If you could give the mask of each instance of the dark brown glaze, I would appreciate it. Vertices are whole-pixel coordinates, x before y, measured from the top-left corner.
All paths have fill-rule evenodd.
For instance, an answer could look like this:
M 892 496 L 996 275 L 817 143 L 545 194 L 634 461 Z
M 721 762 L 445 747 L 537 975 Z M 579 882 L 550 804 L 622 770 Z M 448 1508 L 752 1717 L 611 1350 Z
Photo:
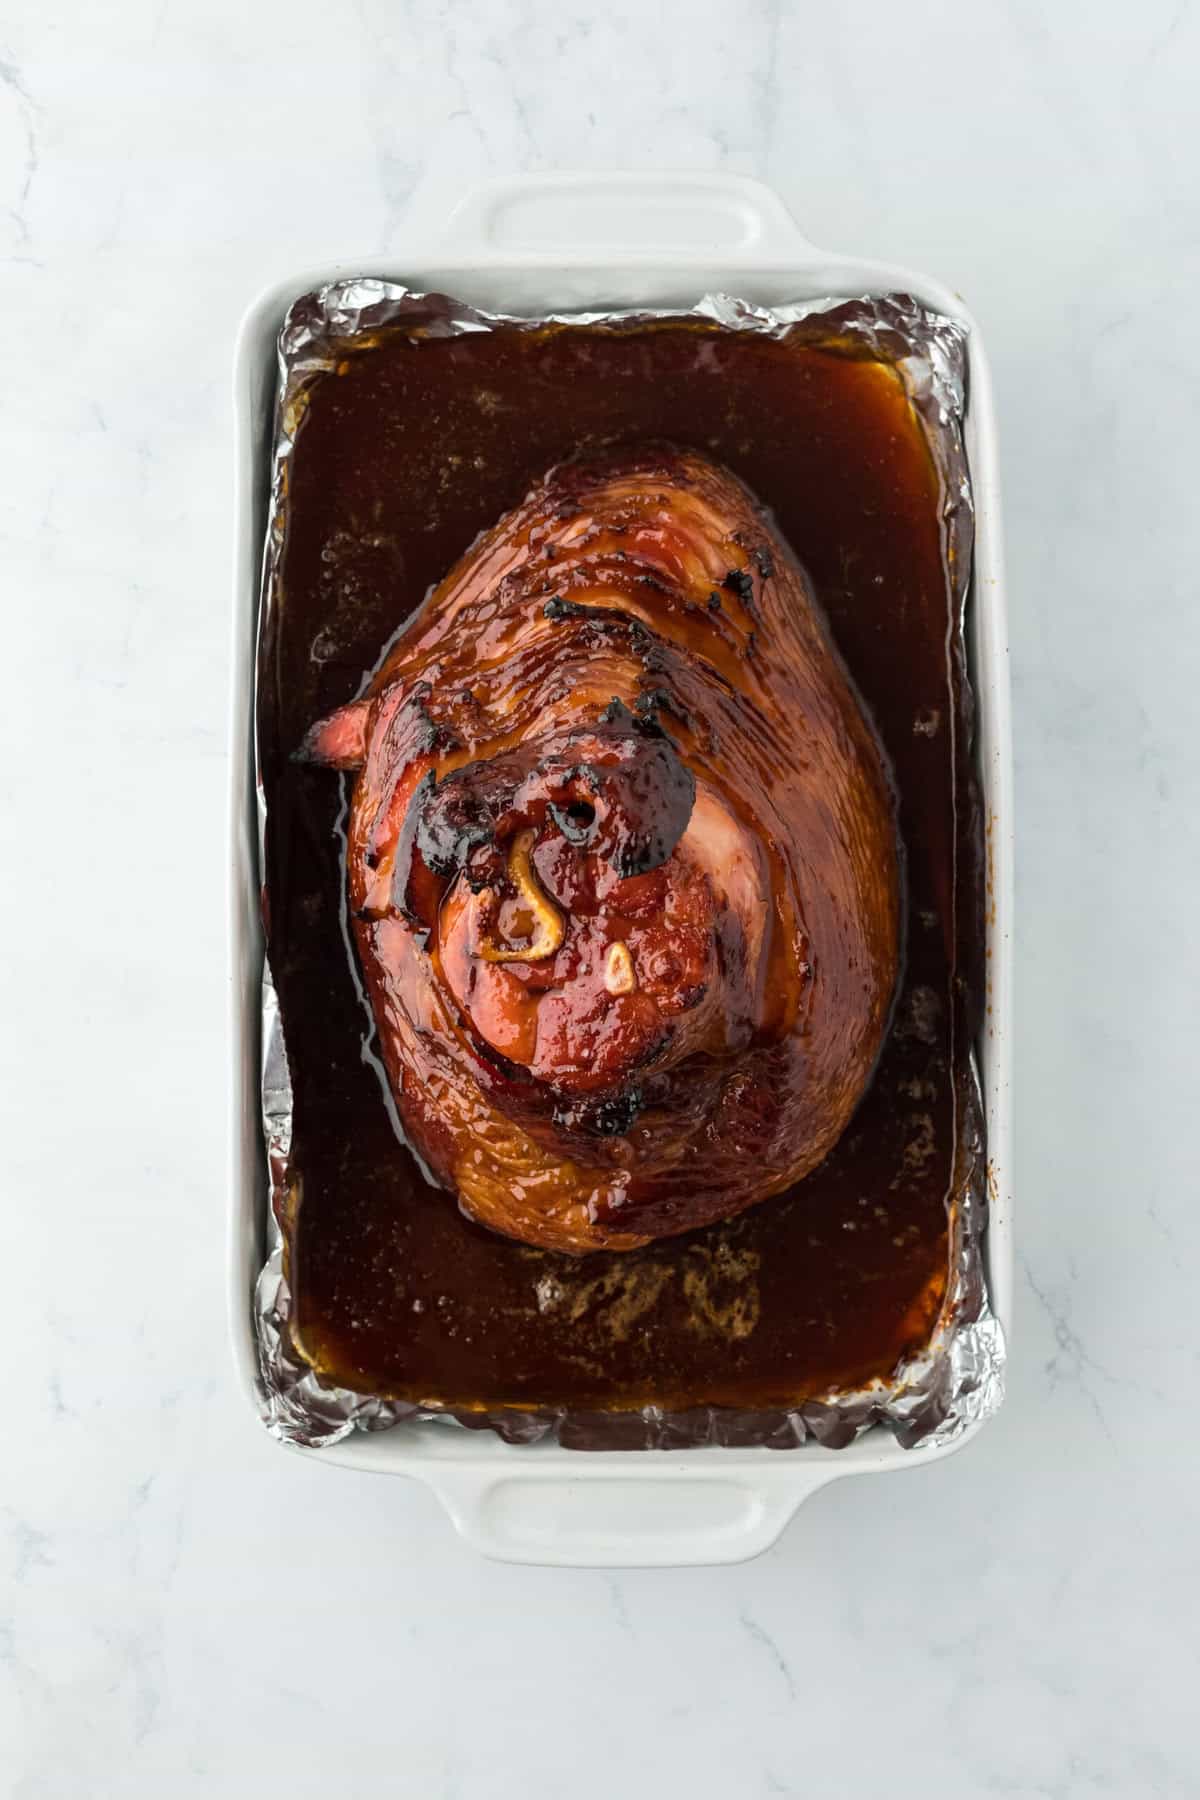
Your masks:
M 621 330 L 550 328 L 416 342 L 408 329 L 388 331 L 310 383 L 293 457 L 261 667 L 261 751 L 268 802 L 267 867 L 271 947 L 295 1088 L 289 1257 L 296 1343 L 327 1378 L 355 1388 L 486 1417 L 507 1408 L 565 1409 L 569 1417 L 654 1404 L 674 1413 L 706 1405 L 769 1412 L 889 1372 L 928 1337 L 947 1284 L 947 1200 L 955 1183 L 955 1077 L 963 1068 L 977 983 L 978 824 L 970 797 L 968 715 L 956 611 L 969 546 L 943 538 L 943 499 L 920 425 L 892 368 L 851 349 L 828 317 L 773 341 L 691 322 Z M 405 593 L 416 606 L 478 533 L 517 506 L 544 469 L 581 451 L 636 444 L 664 438 L 726 466 L 771 508 L 783 539 L 797 547 L 851 674 L 879 730 L 898 788 L 909 935 L 895 1018 L 867 1095 L 835 1148 L 805 1181 L 736 1219 L 612 1257 L 576 1257 L 511 1243 L 460 1215 L 396 1142 L 381 1069 L 362 1053 L 370 1022 L 352 983 L 339 921 L 344 880 L 336 787 L 326 770 L 292 760 L 313 721 L 346 704 Z M 365 742 L 351 730 L 340 760 L 354 762 Z
M 461 560 L 401 632 L 363 697 L 312 728 L 300 753 L 342 769 L 356 764 L 348 840 L 350 914 L 382 1053 L 407 1139 L 471 1217 L 527 1243 L 561 1251 L 623 1250 L 727 1218 L 803 1179 L 832 1148 L 862 1095 L 881 1042 L 895 984 L 900 936 L 898 862 L 891 798 L 880 752 L 789 548 L 737 479 L 707 460 L 662 446 L 599 454 L 555 468 Z

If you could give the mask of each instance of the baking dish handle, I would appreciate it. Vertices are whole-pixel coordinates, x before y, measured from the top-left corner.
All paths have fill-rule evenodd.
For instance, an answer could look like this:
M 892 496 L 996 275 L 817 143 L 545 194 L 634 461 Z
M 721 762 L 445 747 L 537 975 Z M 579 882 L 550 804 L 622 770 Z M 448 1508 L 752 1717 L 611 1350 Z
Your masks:
M 789 257 L 812 249 L 775 191 L 756 180 L 718 172 L 667 174 L 627 173 L 551 173 L 509 177 L 486 182 L 471 190 L 451 213 L 439 238 L 443 248 L 472 253 L 546 254 L 558 259 L 582 252 L 629 255 L 652 253 L 672 260 L 690 254 Z
M 528 1465 L 500 1472 L 450 1465 L 421 1471 L 441 1500 L 461 1536 L 484 1555 L 504 1562 L 575 1567 L 630 1567 L 715 1565 L 745 1561 L 770 1548 L 804 1500 L 837 1476 L 838 1470 L 827 1466 L 798 1469 L 787 1453 L 762 1453 L 769 1461 L 749 1471 L 744 1464 L 728 1471 L 675 1460 L 675 1453 L 653 1453 L 658 1467 L 641 1472 L 630 1469 L 625 1457 L 598 1466 L 588 1454 L 578 1481 L 564 1472 L 560 1461 L 543 1473 Z

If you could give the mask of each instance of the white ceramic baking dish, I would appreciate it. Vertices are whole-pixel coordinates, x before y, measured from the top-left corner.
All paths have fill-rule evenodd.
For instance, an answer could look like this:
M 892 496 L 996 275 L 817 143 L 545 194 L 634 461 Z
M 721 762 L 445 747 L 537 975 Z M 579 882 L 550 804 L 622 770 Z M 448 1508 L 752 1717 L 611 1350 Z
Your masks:
M 992 1306 L 1007 1332 L 1011 1307 L 1010 1137 L 1012 813 L 1009 689 L 996 450 L 990 381 L 978 329 L 955 293 L 905 268 L 831 255 L 808 244 L 775 194 L 759 183 L 723 175 L 605 176 L 563 174 L 497 181 L 472 192 L 431 240 L 384 259 L 370 258 L 295 273 L 263 294 L 244 316 L 236 353 L 237 508 L 232 686 L 232 888 L 233 1143 L 230 1297 L 235 1358 L 248 1398 L 258 1411 L 257 1366 L 250 1297 L 263 1256 L 266 1190 L 259 1089 L 261 932 L 251 734 L 254 642 L 268 492 L 277 333 L 290 301 L 311 288 L 349 274 L 399 278 L 420 289 L 444 289 L 487 308 L 533 313 L 593 306 L 686 305 L 713 289 L 767 304 L 818 296 L 905 292 L 969 325 L 969 396 L 966 431 L 976 513 L 970 649 L 978 712 L 978 760 L 985 793 L 988 853 L 988 1014 L 979 1052 L 987 1115 L 991 1212 L 987 1251 Z M 771 1545 L 803 1499 L 835 1478 L 923 1466 L 963 1444 L 977 1426 L 948 1446 L 903 1450 L 885 1431 L 871 1431 L 847 1449 L 579 1453 L 550 1444 L 511 1448 L 489 1433 L 419 1423 L 372 1435 L 358 1434 L 317 1453 L 329 1464 L 419 1478 L 436 1491 L 461 1534 L 489 1555 L 517 1562 L 595 1566 L 704 1564 L 744 1560 Z

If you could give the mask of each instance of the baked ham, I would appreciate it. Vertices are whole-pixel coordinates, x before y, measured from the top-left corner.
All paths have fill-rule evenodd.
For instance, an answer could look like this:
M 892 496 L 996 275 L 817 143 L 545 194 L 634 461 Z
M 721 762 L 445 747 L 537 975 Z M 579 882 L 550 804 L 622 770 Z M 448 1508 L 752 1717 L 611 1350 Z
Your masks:
M 741 482 L 701 456 L 655 445 L 561 464 L 472 548 L 406 623 L 362 696 L 312 728 L 300 754 L 354 775 L 348 842 L 349 909 L 380 1048 L 406 1137 L 432 1175 L 476 1221 L 529 1244 L 570 1252 L 621 1251 L 728 1217 L 799 1183 L 836 1144 L 865 1090 L 884 1035 L 897 974 L 900 928 L 898 852 L 892 792 L 882 753 L 796 559 Z

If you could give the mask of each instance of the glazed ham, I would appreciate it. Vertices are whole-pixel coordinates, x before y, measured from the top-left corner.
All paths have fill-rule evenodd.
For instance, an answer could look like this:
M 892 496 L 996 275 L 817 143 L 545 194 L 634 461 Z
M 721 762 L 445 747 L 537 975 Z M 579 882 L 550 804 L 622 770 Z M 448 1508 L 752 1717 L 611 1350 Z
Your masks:
M 560 465 L 468 552 L 400 632 L 363 697 L 313 727 L 300 754 L 355 774 L 347 851 L 351 917 L 381 1049 L 405 1133 L 431 1173 L 475 1220 L 527 1243 L 565 1251 L 624 1250 L 732 1215 L 799 1182 L 836 1144 L 865 1089 L 885 1031 L 899 960 L 898 852 L 891 789 L 879 746 L 830 641 L 801 568 L 745 488 L 728 472 L 694 455 L 657 446 Z

